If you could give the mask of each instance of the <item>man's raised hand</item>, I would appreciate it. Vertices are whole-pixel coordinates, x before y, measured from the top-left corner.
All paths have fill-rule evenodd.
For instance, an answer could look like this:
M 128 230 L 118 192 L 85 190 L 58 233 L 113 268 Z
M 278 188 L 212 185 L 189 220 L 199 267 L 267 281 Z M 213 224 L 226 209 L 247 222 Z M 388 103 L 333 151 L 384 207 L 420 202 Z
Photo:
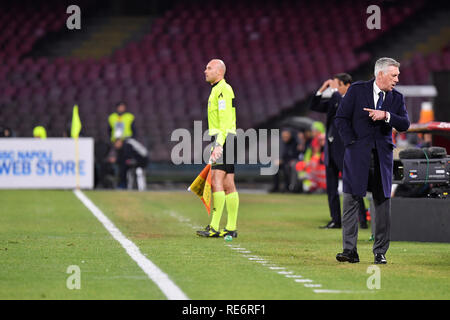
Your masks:
M 369 117 L 371 117 L 373 121 L 384 120 L 386 119 L 386 111 L 380 110 L 378 110 L 367 108 L 362 109 L 369 112 Z

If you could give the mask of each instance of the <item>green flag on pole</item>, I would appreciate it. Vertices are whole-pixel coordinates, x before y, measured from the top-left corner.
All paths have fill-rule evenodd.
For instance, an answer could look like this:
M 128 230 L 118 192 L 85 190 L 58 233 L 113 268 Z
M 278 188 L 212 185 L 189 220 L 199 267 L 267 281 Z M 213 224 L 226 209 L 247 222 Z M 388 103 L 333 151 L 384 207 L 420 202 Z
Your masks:
M 81 122 L 79 116 L 78 109 L 78 105 L 74 105 L 73 110 L 72 122 L 71 129 L 71 137 L 74 138 L 78 138 L 82 127 Z

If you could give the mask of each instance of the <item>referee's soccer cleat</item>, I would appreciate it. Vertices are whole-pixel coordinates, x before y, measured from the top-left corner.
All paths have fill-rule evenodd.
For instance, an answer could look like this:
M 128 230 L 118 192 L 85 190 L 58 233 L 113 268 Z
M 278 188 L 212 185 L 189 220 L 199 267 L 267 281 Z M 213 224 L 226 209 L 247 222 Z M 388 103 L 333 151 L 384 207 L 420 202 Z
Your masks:
M 232 231 L 228 230 L 225 227 L 220 233 L 220 237 L 224 237 L 228 235 L 229 235 L 234 238 L 237 238 L 238 234 L 237 235 L 237 230 Z
M 209 225 L 204 229 L 206 230 L 202 230 L 196 231 L 196 233 L 197 235 L 203 237 L 220 237 L 220 232 L 217 231 Z

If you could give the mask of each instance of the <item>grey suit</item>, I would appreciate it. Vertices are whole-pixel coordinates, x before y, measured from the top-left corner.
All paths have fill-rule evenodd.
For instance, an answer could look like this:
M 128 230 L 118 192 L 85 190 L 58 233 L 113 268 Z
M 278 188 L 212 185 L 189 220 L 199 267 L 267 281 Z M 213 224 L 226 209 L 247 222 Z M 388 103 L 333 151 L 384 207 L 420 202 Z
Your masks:
M 371 162 L 369 171 L 368 188 L 372 193 L 374 206 L 375 211 L 373 215 L 376 216 L 374 232 L 375 238 L 373 249 L 374 254 L 380 253 L 385 254 L 389 248 L 390 234 L 390 215 L 391 203 L 390 198 L 386 198 L 384 195 L 380 173 L 378 156 L 375 150 L 371 154 Z M 344 193 L 343 200 L 343 205 L 344 209 L 342 221 L 343 225 L 343 248 L 352 251 L 357 251 L 358 221 L 358 215 L 360 202 L 362 198 L 361 196 Z

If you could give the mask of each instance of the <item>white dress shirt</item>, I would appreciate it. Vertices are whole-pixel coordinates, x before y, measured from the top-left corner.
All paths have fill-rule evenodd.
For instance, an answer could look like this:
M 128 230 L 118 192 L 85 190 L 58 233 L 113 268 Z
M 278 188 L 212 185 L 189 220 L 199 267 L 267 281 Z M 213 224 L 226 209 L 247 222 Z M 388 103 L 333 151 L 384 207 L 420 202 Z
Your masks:
M 379 97 L 380 99 L 379 94 L 381 92 L 383 92 L 383 102 L 386 97 L 386 92 L 382 91 L 377 85 L 375 80 L 373 86 L 373 94 L 374 104 L 375 108 L 376 108 Z M 385 122 L 388 123 L 389 123 L 390 119 L 390 113 L 388 112 L 386 112 L 386 117 Z
M 331 88 L 329 87 L 326 89 L 322 92 L 321 93 L 319 89 L 316 93 L 316 96 L 323 96 L 321 97 L 325 99 L 327 98 L 331 98 L 334 92 L 338 91 L 338 89 L 336 88 Z

